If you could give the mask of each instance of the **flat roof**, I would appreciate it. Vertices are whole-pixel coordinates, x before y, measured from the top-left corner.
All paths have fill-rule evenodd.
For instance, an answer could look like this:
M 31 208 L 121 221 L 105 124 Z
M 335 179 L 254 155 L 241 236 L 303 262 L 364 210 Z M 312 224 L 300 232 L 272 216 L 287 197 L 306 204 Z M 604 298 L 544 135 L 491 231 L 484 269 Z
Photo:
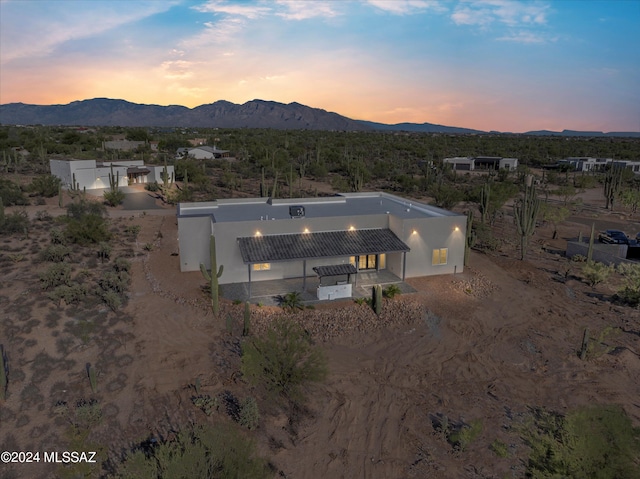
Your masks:
M 289 234 L 246 237 L 237 238 L 244 264 L 264 263 L 316 258 L 339 257 L 409 251 L 409 247 L 403 242 L 389 229 L 363 229 L 363 230 Z
M 286 199 L 255 198 L 235 199 L 226 199 L 209 202 L 195 203 L 178 203 L 178 217 L 211 215 L 216 223 L 280 219 L 291 219 L 290 206 L 304 206 L 304 218 L 315 218 L 341 216 L 356 216 L 380 214 L 390 214 L 405 219 L 451 216 L 460 216 L 459 214 L 411 200 L 380 192 L 372 193 L 345 193 L 329 197 Z

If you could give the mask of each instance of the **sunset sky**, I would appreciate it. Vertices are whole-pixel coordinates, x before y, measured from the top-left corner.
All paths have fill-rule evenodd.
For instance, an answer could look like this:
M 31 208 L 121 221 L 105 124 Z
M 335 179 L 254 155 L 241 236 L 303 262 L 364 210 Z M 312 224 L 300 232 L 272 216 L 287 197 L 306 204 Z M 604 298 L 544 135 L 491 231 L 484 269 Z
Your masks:
M 221 100 L 242 103 L 255 99 L 302 103 L 353 118 L 388 123 L 425 122 L 478 129 L 519 132 L 541 129 L 559 130 L 640 131 L 640 0 L 577 0 L 543 1 L 472 0 L 266 1 L 0 0 L 0 104 L 19 102 L 34 104 L 61 104 L 103 96 L 147 104 L 196 106 Z

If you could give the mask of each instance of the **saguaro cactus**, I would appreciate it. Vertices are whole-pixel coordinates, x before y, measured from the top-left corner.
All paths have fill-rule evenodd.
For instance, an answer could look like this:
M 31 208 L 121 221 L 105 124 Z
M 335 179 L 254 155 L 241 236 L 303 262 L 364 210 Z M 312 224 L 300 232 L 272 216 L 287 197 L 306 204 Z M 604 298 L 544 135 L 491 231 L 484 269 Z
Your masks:
M 86 367 L 87 373 L 90 383 L 91 389 L 94 394 L 97 392 L 97 373 L 95 367 L 89 363 L 87 363 Z
M 211 234 L 210 241 L 210 254 L 211 270 L 208 272 L 204 264 L 200 263 L 200 269 L 206 281 L 209 283 L 211 291 L 211 303 L 214 316 L 218 316 L 219 310 L 219 289 L 218 278 L 220 278 L 223 272 L 223 264 L 218 269 L 217 264 L 216 249 L 215 236 Z
M 606 201 L 606 209 L 614 210 L 614 202 L 622 187 L 622 180 L 623 166 L 613 164 L 607 172 L 604 179 L 604 194 Z
M 481 213 L 481 223 L 485 224 L 485 223 L 488 218 L 489 209 L 490 193 L 490 183 L 487 182 L 481 189 L 480 198 L 479 208 Z
M 382 289 L 381 285 L 375 285 L 372 289 L 372 304 L 374 311 L 376 315 L 380 315 L 382 310 Z
M 118 190 L 119 182 L 119 170 L 118 173 L 117 171 L 115 176 L 113 173 L 113 163 L 109 166 L 111 167 L 111 171 L 109 174 L 109 178 L 110 190 L 113 192 Z
M 471 248 L 475 245 L 476 239 L 476 235 L 472 228 L 473 220 L 473 211 L 468 211 L 467 215 L 466 238 L 465 242 L 464 261 L 464 266 L 468 266 L 469 257 Z
M 535 192 L 535 187 L 529 186 L 525 184 L 524 197 L 514 205 L 514 217 L 517 229 L 521 242 L 521 255 L 520 259 L 524 260 L 528 245 L 529 239 L 533 234 L 535 230 L 537 217 L 540 207 L 540 201 Z

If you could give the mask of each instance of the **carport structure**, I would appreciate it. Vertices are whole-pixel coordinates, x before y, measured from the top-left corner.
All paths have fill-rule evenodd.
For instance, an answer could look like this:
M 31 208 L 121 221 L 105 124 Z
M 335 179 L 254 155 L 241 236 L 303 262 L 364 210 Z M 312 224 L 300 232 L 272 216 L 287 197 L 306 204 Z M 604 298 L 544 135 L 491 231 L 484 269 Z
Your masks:
M 306 280 L 307 260 L 312 260 L 332 258 L 342 258 L 345 262 L 354 257 L 395 253 L 402 253 L 402 280 L 405 280 L 406 254 L 411 249 L 389 229 L 385 228 L 371 229 L 280 234 L 243 237 L 237 239 L 243 262 L 247 265 L 248 279 L 248 299 L 251 298 L 252 271 L 255 265 L 260 264 L 286 262 L 302 262 L 302 289 L 306 290 Z M 357 261 L 354 267 L 356 274 L 358 270 Z

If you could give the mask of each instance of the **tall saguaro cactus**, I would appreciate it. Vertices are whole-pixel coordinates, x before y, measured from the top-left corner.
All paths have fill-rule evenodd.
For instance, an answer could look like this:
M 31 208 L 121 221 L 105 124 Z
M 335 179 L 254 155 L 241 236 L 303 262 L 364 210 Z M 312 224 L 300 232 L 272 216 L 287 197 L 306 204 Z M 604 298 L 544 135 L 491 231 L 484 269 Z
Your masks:
M 622 182 L 623 166 L 613 164 L 607 172 L 604 179 L 604 194 L 606 201 L 606 209 L 614 210 L 614 203 L 622 187 Z
M 490 183 L 488 182 L 481 188 L 479 208 L 481 213 L 481 223 L 485 224 L 488 218 L 489 209 L 490 193 Z
M 525 184 L 524 197 L 514 205 L 514 217 L 521 244 L 521 255 L 520 259 L 524 260 L 528 245 L 529 239 L 533 234 L 536 226 L 536 222 L 540 207 L 540 201 L 536 193 L 534 186 L 529 186 Z
M 468 266 L 471 248 L 473 247 L 476 241 L 476 235 L 472 228 L 473 220 L 473 211 L 468 211 L 467 216 L 466 237 L 465 241 L 464 260 L 464 266 Z
M 200 263 L 200 269 L 206 281 L 209 283 L 211 291 L 211 303 L 214 316 L 218 316 L 219 310 L 219 289 L 218 278 L 220 278 L 223 272 L 223 264 L 218 268 L 217 264 L 216 249 L 215 236 L 211 234 L 210 241 L 210 255 L 211 269 L 209 273 L 204 264 Z
M 119 170 L 114 176 L 113 171 L 113 164 L 110 165 L 111 169 L 111 173 L 110 171 L 109 176 L 110 191 L 114 192 L 118 190 L 119 182 Z

